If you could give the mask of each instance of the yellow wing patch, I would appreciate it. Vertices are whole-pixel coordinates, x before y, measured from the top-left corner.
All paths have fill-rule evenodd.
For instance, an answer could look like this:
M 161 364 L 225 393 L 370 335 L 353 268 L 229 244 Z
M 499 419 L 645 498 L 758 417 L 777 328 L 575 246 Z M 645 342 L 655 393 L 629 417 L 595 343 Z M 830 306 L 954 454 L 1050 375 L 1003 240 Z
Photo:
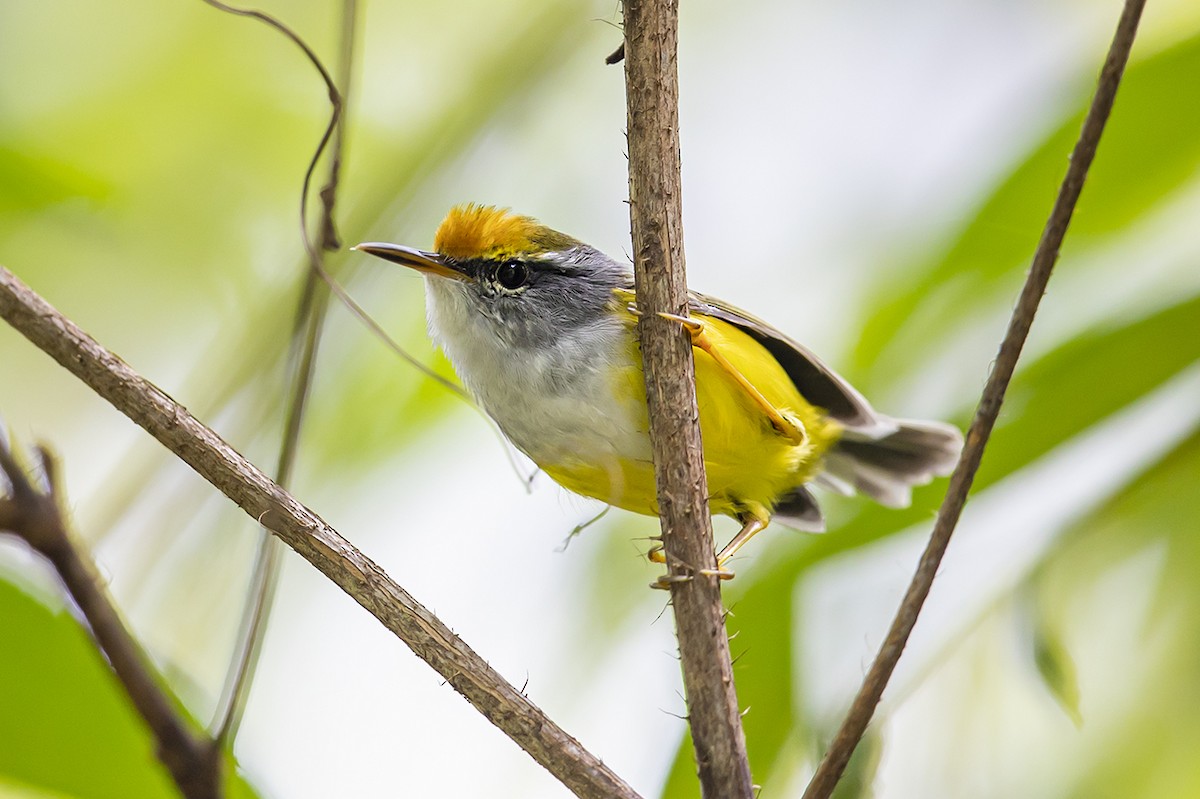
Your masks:
M 439 227 L 435 236 L 434 249 L 443 255 L 462 260 L 478 258 L 492 260 L 521 255 L 529 255 L 550 250 L 562 249 L 576 243 L 573 239 L 546 227 L 533 218 L 512 213 L 508 209 L 472 204 L 464 204 L 452 208 Z
M 707 351 L 694 347 L 697 392 L 711 511 L 737 517 L 751 509 L 766 515 L 784 493 L 811 479 L 820 471 L 821 459 L 840 437 L 842 427 L 806 399 L 780 364 L 758 341 L 727 321 L 692 310 L 692 316 L 704 320 L 709 340 L 771 406 L 800 423 L 808 437 L 799 444 L 778 432 L 757 400 Z M 624 481 L 619 492 L 598 473 L 587 477 L 601 488 L 579 488 L 580 478 L 568 488 L 641 513 L 654 513 L 655 491 L 652 466 L 635 475 L 622 463 Z M 636 364 L 640 354 L 634 329 L 636 317 L 629 313 L 630 359 Z M 636 300 L 632 290 L 615 289 L 613 298 L 621 310 Z M 646 394 L 640 368 L 631 372 L 636 383 L 631 389 L 639 398 Z

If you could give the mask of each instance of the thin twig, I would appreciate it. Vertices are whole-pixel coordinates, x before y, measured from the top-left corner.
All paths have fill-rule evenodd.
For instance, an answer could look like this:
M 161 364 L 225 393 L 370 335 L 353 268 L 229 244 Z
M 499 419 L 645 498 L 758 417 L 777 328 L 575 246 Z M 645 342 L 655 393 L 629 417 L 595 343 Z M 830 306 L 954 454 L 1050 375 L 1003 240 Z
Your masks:
M 47 487 L 41 491 L 31 483 L 6 444 L 0 436 L 0 472 L 9 480 L 9 495 L 0 494 L 0 530 L 15 534 L 51 563 L 86 620 L 97 643 L 138 713 L 142 716 L 157 742 L 156 753 L 183 795 L 189 799 L 215 799 L 222 795 L 222 784 L 220 748 L 206 736 L 191 729 L 150 664 L 150 660 L 125 625 L 98 576 L 95 566 L 73 541 L 61 510 L 65 505 L 55 461 L 44 448 L 37 449 Z
M 1133 44 L 1145 0 L 1126 0 L 1096 91 L 1070 159 L 1070 163 L 1033 259 L 1028 275 L 968 433 L 958 465 L 952 475 L 930 539 L 912 581 L 879 652 L 832 743 L 804 794 L 804 799 L 827 799 L 832 793 L 869 722 L 912 631 L 958 521 L 1000 409 L 1007 388 L 1051 274 L 1110 111 Z
M 199 474 L 336 583 L 445 678 L 465 698 L 531 756 L 580 797 L 634 799 L 638 794 L 536 707 L 438 619 L 323 520 L 280 487 L 171 398 L 90 337 L 0 265 L 0 317 L 162 443 Z
M 422 363 L 404 349 L 399 344 L 347 291 L 326 269 L 320 267 L 316 270 L 321 278 L 344 306 L 378 339 L 397 356 L 435 382 L 473 407 L 477 407 L 464 389 L 446 378 L 438 374 L 430 367 Z
M 314 62 L 325 81 L 331 105 L 330 124 L 334 132 L 327 179 L 319 194 L 323 206 L 319 222 L 319 246 L 312 247 L 306 228 L 305 200 L 312 176 L 329 142 L 328 132 L 321 139 L 308 164 L 302 189 L 301 221 L 305 247 L 309 257 L 309 268 L 297 307 L 292 345 L 295 369 L 275 477 L 280 486 L 289 488 L 298 450 L 300 433 L 315 373 L 315 367 L 330 294 L 317 292 L 324 269 L 323 253 L 340 247 L 333 215 L 343 158 L 345 135 L 345 109 L 351 77 L 357 10 L 357 0 L 344 0 L 338 75 L 342 90 L 329 80 L 328 72 L 310 48 L 295 33 L 288 33 L 282 23 L 264 20 L 288 36 Z M 235 738 L 243 716 L 259 658 L 278 581 L 282 553 L 280 541 L 262 529 L 254 563 L 239 637 L 240 645 L 235 651 L 226 685 L 215 718 L 216 739 L 223 744 Z
M 209 5 L 231 14 L 256 19 L 273 28 L 293 42 L 304 54 L 320 75 L 325 85 L 332 110 L 314 156 L 305 173 L 300 197 L 299 218 L 301 234 L 305 249 L 312 261 L 318 260 L 317 249 L 307 231 L 307 203 L 312 180 L 320 158 L 335 132 L 342 113 L 342 101 L 333 79 L 315 52 L 290 27 L 273 17 L 261 11 L 237 8 L 216 0 L 202 0 Z M 332 207 L 331 200 L 327 209 Z M 336 240 L 335 232 L 332 240 Z
M 321 157 L 339 128 L 344 113 L 343 100 L 332 77 L 314 51 L 288 26 L 264 12 L 236 8 L 216 0 L 201 0 L 214 7 L 231 14 L 257 19 L 277 30 L 300 48 L 319 73 L 325 85 L 332 108 L 330 118 L 304 176 L 300 199 L 300 230 L 305 249 L 313 269 L 346 307 L 392 350 L 412 366 L 457 395 L 470 401 L 469 397 L 462 389 L 434 372 L 401 348 L 363 308 L 354 301 L 323 267 L 323 262 L 307 230 L 307 203 L 313 176 Z M 320 248 L 335 249 L 339 246 L 337 234 L 331 217 L 341 161 L 341 149 L 340 143 L 333 157 L 330 179 L 321 191 L 324 214 L 321 224 L 322 233 Z M 311 298 L 313 292 L 312 281 L 308 279 L 303 296 Z
M 682 327 L 659 316 L 662 312 L 686 316 L 688 301 L 682 239 L 677 66 L 678 0 L 625 0 L 624 15 L 630 206 L 639 325 L 664 551 L 670 570 L 666 578 L 671 590 L 689 720 L 703 796 L 709 799 L 751 799 L 753 789 L 734 682 L 715 559 L 699 425 L 692 346 Z

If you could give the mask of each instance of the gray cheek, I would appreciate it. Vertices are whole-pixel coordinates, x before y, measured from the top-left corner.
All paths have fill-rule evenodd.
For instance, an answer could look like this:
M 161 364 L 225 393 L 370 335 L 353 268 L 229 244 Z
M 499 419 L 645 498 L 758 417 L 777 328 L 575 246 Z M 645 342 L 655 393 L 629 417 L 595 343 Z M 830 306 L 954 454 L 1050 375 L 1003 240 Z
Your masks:
M 602 323 L 610 290 L 577 281 L 545 281 L 520 294 L 508 297 L 497 297 L 494 303 L 499 322 L 505 323 L 509 344 L 526 349 L 541 350 L 553 347 L 584 329 Z

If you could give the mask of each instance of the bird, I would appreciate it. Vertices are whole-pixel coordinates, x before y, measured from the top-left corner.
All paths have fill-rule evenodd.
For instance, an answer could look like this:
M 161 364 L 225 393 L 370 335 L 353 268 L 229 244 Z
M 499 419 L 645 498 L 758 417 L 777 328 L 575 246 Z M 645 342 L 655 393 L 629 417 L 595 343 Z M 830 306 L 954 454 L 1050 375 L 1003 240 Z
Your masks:
M 565 489 L 632 512 L 656 516 L 658 509 L 638 326 L 639 311 L 630 268 L 580 240 L 502 207 L 470 203 L 454 206 L 436 230 L 432 251 L 386 242 L 362 242 L 356 250 L 414 269 L 425 278 L 427 320 L 430 337 L 444 352 L 467 390 L 516 448 Z M 826 525 L 813 485 L 844 495 L 861 493 L 889 508 L 909 506 L 913 487 L 951 473 L 964 441 L 958 428 L 942 422 L 893 418 L 875 410 L 864 396 L 805 347 L 762 320 L 719 299 L 690 291 L 686 316 L 665 314 L 690 334 L 710 513 L 737 519 L 741 530 L 717 553 L 718 577 L 733 576 L 725 567 L 742 546 L 773 521 L 802 531 L 822 532 Z M 661 546 L 648 553 L 661 563 Z

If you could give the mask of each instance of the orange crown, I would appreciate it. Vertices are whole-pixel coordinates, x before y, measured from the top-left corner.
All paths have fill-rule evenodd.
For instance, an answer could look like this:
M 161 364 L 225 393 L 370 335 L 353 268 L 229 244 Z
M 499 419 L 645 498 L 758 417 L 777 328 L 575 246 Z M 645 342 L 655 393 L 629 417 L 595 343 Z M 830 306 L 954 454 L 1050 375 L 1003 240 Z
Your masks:
M 491 260 L 568 248 L 579 243 L 570 237 L 546 227 L 531 217 L 514 214 L 507 209 L 473 204 L 464 204 L 452 208 L 435 233 L 434 249 L 437 253 L 457 259 L 470 259 L 481 258 Z

